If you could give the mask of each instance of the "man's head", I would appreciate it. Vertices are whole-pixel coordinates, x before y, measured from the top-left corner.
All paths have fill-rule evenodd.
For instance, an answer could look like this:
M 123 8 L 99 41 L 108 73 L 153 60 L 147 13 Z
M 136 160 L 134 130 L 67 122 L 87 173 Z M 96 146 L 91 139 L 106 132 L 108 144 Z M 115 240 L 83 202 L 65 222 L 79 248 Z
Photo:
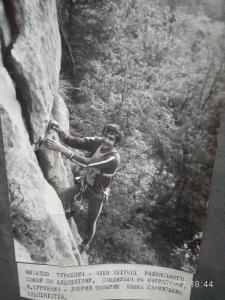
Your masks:
M 112 147 L 118 144 L 121 140 L 122 136 L 122 132 L 119 126 L 120 125 L 114 124 L 108 124 L 104 126 L 102 134 L 103 136 L 103 145 L 107 147 Z

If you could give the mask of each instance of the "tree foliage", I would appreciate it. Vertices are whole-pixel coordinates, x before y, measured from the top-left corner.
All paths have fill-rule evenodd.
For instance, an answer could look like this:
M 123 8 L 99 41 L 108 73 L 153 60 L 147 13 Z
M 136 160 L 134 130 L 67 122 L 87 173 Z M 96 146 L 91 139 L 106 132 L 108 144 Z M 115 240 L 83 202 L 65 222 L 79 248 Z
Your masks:
M 105 210 L 101 218 L 94 248 L 91 253 L 91 262 L 120 262 L 159 263 L 163 265 L 192 270 L 199 250 L 198 237 L 204 223 L 215 151 L 217 130 L 225 86 L 223 49 L 224 45 L 224 25 L 218 20 L 214 20 L 205 12 L 209 5 L 204 2 L 198 13 L 193 13 L 193 7 L 178 6 L 174 1 L 119 0 L 115 1 L 84 1 L 74 2 L 72 14 L 67 11 L 67 20 L 69 24 L 67 35 L 75 61 L 75 77 L 68 73 L 76 91 L 72 100 L 68 102 L 71 113 L 71 126 L 74 134 L 90 135 L 98 133 L 105 122 L 118 122 L 124 130 L 125 138 L 121 146 L 122 165 L 112 185 L 113 190 L 109 205 L 105 205 Z M 64 46 L 64 60 L 67 67 L 69 59 Z

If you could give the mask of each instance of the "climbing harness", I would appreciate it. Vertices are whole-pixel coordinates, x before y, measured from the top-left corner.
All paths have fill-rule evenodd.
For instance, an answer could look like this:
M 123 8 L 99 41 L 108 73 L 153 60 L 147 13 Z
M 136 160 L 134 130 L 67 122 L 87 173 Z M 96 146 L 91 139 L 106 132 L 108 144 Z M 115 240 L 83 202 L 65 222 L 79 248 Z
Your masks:
M 81 202 L 82 202 L 83 199 L 81 198 L 83 198 L 82 195 L 86 190 L 87 188 L 87 184 L 85 184 L 85 178 L 84 178 L 81 176 L 77 176 L 76 178 L 75 176 L 74 183 L 79 185 L 79 192 L 75 195 L 74 196 L 74 201 Z
M 92 187 L 94 186 L 96 175 L 98 175 L 110 178 L 110 183 L 108 187 L 104 188 L 103 189 L 103 185 L 101 185 L 102 194 L 102 198 L 108 205 L 108 198 L 109 200 L 111 181 L 112 177 L 116 174 L 117 168 L 113 173 L 109 174 L 104 172 L 101 172 L 101 170 L 97 168 L 89 167 L 91 168 L 88 168 L 86 176 L 79 176 L 75 177 L 74 182 L 74 183 L 79 185 L 79 192 L 75 195 L 74 196 L 74 201 L 80 203 L 83 201 L 83 195 L 89 186 Z M 114 155 L 116 158 L 117 152 L 114 148 L 108 152 L 103 154 L 100 152 L 101 146 L 96 150 L 96 151 L 92 157 L 100 157 L 105 155 L 110 154 Z

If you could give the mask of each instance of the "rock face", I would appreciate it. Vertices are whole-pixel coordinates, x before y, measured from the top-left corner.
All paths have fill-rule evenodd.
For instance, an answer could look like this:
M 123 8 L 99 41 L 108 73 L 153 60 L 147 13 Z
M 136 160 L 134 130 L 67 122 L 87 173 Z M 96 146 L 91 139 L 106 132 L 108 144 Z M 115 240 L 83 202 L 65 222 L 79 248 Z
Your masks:
M 20 0 L 13 1 L 15 22 L 18 29 L 18 35 L 11 51 L 11 57 L 13 62 L 14 72 L 18 90 L 21 95 L 22 100 L 24 104 L 24 112 L 27 118 L 26 120 L 29 130 L 31 141 L 35 143 L 39 141 L 40 137 L 44 137 L 49 120 L 50 115 L 53 107 L 54 99 L 58 89 L 58 83 L 61 61 L 61 45 L 59 33 L 55 0 L 41 1 Z
M 63 99 L 58 94 L 55 98 L 53 106 L 52 114 L 55 121 L 57 121 L 61 128 L 67 133 L 69 133 L 69 112 L 65 103 Z M 66 174 L 68 183 L 70 186 L 74 183 L 73 178 L 73 176 L 70 163 L 69 161 L 64 159 L 64 163 L 66 170 Z
M 24 262 L 28 252 L 31 260 L 35 262 L 66 265 L 77 264 L 81 262 L 74 236 L 65 217 L 61 201 L 56 194 L 71 184 L 72 178 L 70 167 L 67 163 L 65 164 L 60 154 L 39 145 L 39 141 L 47 136 L 57 140 L 57 134 L 52 130 L 47 130 L 50 119 L 55 117 L 64 129 L 69 130 L 68 112 L 63 101 L 58 95 L 58 85 L 61 56 L 61 45 L 58 27 L 56 5 L 55 0 L 41 1 L 21 0 L 15 1 L 4 1 L 5 7 L 0 0 L 0 18 L 2 54 L 7 53 L 7 59 L 10 63 L 5 63 L 5 56 L 0 56 L 0 110 L 2 122 L 5 153 L 10 195 L 11 215 L 16 243 L 16 251 L 25 250 Z M 16 39 L 11 38 L 16 36 L 12 26 L 12 18 L 18 29 Z M 7 13 L 9 2 L 13 13 L 10 17 Z M 18 254 L 19 261 L 23 260 L 23 255 Z M 38 160 L 36 154 L 34 150 L 38 151 Z M 10 48 L 5 48 L 10 44 Z
M 60 154 L 51 150 L 47 148 L 42 144 L 38 150 L 39 163 L 45 176 L 48 181 L 55 189 L 59 193 L 66 188 L 73 184 L 73 177 L 70 164 L 68 160 L 63 160 Z M 69 133 L 69 115 L 68 110 L 63 100 L 59 95 L 54 98 L 54 103 L 52 111 L 52 115 L 55 121 L 57 121 L 60 126 L 65 132 Z M 56 132 L 52 129 L 48 129 L 45 134 L 45 138 L 49 138 L 51 139 L 58 140 L 58 136 Z

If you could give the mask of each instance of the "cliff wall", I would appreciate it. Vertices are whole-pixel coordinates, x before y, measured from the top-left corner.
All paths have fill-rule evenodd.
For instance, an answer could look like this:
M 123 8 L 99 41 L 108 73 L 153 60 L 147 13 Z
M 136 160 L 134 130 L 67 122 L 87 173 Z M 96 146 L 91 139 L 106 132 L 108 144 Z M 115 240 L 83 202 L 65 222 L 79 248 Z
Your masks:
M 76 240 L 80 239 L 77 232 L 72 231 L 65 217 L 61 201 L 57 193 L 72 184 L 72 173 L 69 164 L 62 158 L 60 154 L 46 148 L 41 143 L 46 136 L 58 140 L 57 133 L 48 128 L 50 120 L 55 119 L 65 130 L 69 131 L 69 121 L 67 108 L 62 98 L 58 95 L 59 77 L 61 62 L 61 43 L 58 25 L 56 4 L 54 0 L 30 0 L 4 1 L 0 0 L 0 32 L 1 42 L 0 65 L 0 108 L 3 133 L 10 198 L 11 214 L 15 239 L 16 253 L 20 260 L 28 260 L 27 255 L 23 256 L 19 250 L 25 248 L 30 260 L 36 262 L 68 265 L 80 263 L 81 258 L 77 249 Z

